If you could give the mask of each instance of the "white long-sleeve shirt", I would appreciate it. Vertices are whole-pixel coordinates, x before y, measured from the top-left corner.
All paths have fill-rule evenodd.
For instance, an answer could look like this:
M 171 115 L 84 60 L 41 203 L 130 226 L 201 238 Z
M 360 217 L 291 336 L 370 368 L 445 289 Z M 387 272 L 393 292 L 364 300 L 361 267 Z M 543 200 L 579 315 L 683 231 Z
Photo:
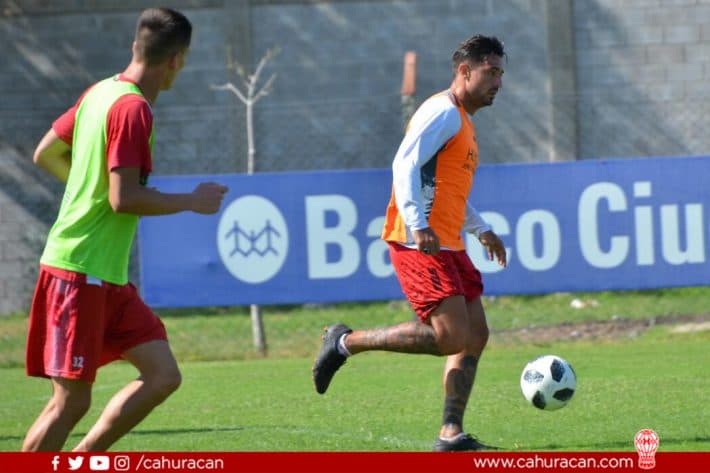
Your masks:
M 433 191 L 433 187 L 422 185 L 421 170 L 459 131 L 461 126 L 461 114 L 447 95 L 443 94 L 431 98 L 423 103 L 411 119 L 407 132 L 395 156 L 392 167 L 394 191 L 397 208 L 404 221 L 409 233 L 413 230 L 420 230 L 429 226 L 424 207 L 424 193 Z M 466 201 L 466 214 L 463 230 L 478 236 L 491 228 L 478 213 L 476 209 Z

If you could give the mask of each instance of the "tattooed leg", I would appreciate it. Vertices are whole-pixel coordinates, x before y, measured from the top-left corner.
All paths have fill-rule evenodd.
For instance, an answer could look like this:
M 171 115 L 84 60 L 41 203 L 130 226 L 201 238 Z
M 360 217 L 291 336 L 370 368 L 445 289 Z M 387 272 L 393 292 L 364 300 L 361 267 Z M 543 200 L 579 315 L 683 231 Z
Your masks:
M 477 369 L 478 358 L 472 355 L 459 355 L 448 356 L 444 377 L 445 397 L 442 425 L 440 436 L 446 438 L 454 436 L 462 431 L 464 413 L 468 400 L 470 396 Z
M 378 350 L 405 353 L 441 355 L 436 339 L 435 331 L 431 326 L 419 322 L 411 321 L 390 327 L 367 330 L 355 331 L 345 337 L 345 345 L 351 354 L 359 353 L 365 351 Z

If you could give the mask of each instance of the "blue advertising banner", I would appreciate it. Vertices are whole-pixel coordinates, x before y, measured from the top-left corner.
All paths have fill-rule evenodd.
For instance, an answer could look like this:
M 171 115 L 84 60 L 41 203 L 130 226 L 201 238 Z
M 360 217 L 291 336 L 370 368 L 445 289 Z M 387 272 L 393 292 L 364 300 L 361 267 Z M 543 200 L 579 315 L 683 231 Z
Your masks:
M 275 174 L 153 177 L 150 184 L 166 192 L 189 192 L 201 181 L 217 181 L 230 187 L 221 212 L 210 217 L 186 212 L 171 216 L 142 218 L 139 229 L 142 291 L 146 302 L 155 307 L 213 306 L 401 299 L 403 295 L 390 263 L 386 243 L 379 238 L 391 189 L 390 169 L 279 173 Z M 504 269 L 486 259 L 483 249 L 474 236 L 466 235 L 468 253 L 483 275 L 486 294 L 495 295 L 710 285 L 709 245 L 710 157 L 656 158 L 533 164 L 480 165 L 470 201 L 506 243 L 510 265 Z

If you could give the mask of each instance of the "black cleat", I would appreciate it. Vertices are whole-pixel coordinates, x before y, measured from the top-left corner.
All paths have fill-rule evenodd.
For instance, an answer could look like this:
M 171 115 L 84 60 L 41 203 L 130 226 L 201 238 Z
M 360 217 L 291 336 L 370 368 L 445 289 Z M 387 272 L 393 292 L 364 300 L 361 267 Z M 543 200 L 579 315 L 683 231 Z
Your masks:
M 495 450 L 499 449 L 496 447 L 486 445 L 480 442 L 469 434 L 461 433 L 450 439 L 446 439 L 438 438 L 434 445 L 434 452 L 472 451 Z
M 322 336 L 323 345 L 312 369 L 314 383 L 317 392 L 321 395 L 325 393 L 335 373 L 345 362 L 347 357 L 341 354 L 338 350 L 338 343 L 341 335 L 353 332 L 350 328 L 343 324 L 338 324 L 325 328 Z

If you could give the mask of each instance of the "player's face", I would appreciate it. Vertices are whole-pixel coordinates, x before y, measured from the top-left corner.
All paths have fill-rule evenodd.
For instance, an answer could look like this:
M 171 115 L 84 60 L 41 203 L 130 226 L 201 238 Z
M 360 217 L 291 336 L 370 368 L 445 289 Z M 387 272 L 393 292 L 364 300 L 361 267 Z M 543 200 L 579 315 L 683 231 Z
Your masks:
M 488 106 L 492 104 L 497 93 L 502 87 L 502 77 L 504 73 L 503 64 L 503 58 L 496 55 L 489 55 L 481 63 L 475 64 L 469 64 L 468 76 L 465 83 L 466 92 L 472 102 L 479 107 Z

